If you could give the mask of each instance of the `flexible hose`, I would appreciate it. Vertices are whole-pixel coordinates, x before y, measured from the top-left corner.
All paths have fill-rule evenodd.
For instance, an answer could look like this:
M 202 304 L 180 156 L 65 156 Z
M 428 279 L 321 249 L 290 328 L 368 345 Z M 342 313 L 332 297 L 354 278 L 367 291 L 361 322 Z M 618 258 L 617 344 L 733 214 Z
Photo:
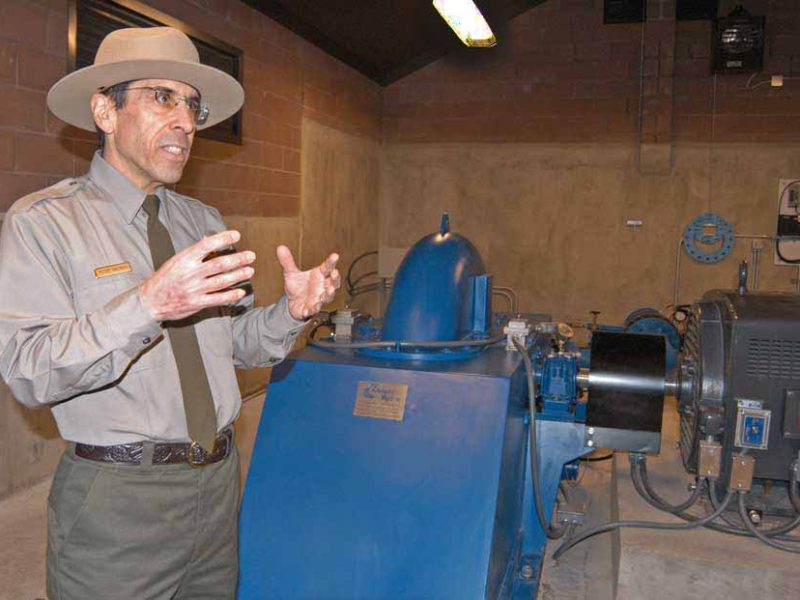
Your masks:
M 496 288 L 492 288 L 492 294 L 495 295 L 501 296 L 507 300 L 509 307 L 509 311 L 513 316 L 516 312 L 515 307 L 515 300 L 510 294 L 503 290 Z
M 392 342 L 375 341 L 363 342 L 331 342 L 309 339 L 307 343 L 311 346 L 326 349 L 348 349 L 371 348 L 385 348 L 394 347 L 396 344 Z
M 352 280 L 352 273 L 357 263 L 369 256 L 374 255 L 378 255 L 378 250 L 372 250 L 364 253 L 356 257 L 350 264 L 345 277 L 345 281 L 347 289 L 349 294 L 352 295 L 351 291 L 352 291 L 355 285 Z
M 595 457 L 594 456 L 582 457 L 580 458 L 581 462 L 591 463 L 592 462 L 601 462 L 609 460 L 614 457 L 614 451 L 601 456 Z
M 422 341 L 418 342 L 410 341 L 379 341 L 357 342 L 336 342 L 330 341 L 309 339 L 308 343 L 313 346 L 325 349 L 347 349 L 370 348 L 434 348 L 438 349 L 447 348 L 454 348 L 482 346 L 488 346 L 504 340 L 506 337 L 501 335 L 486 339 L 443 341 Z
M 688 522 L 696 522 L 700 517 L 681 511 L 674 511 L 668 510 L 671 506 L 654 493 L 647 478 L 646 465 L 643 472 L 634 471 L 632 463 L 632 479 L 635 489 L 643 499 L 656 508 L 672 514 Z M 705 523 L 706 528 L 725 534 L 751 538 L 755 536 L 747 530 L 741 528 L 739 523 L 735 523 L 728 518 L 723 510 L 719 516 L 732 527 L 711 523 Z M 762 532 L 766 535 L 783 541 L 800 542 L 800 538 L 783 535 L 800 525 L 800 515 L 797 517 L 782 525 Z M 719 508 L 720 502 L 716 495 L 716 490 L 713 483 L 709 481 L 707 486 L 709 499 L 714 510 Z M 706 482 L 698 479 L 696 491 L 702 490 Z
M 761 541 L 769 546 L 782 551 L 800 554 L 800 547 L 789 546 L 778 542 L 759 531 L 751 521 L 747 513 L 745 505 L 745 492 L 739 492 L 738 505 L 740 517 L 749 531 Z
M 646 459 L 641 455 L 636 455 L 632 454 L 629 456 L 631 471 L 631 476 L 635 486 L 638 482 L 641 487 L 641 491 L 637 486 L 637 490 L 643 498 L 655 507 L 670 513 L 677 513 L 682 512 L 694 505 L 700 497 L 703 491 L 704 481 L 700 479 L 696 479 L 696 486 L 692 493 L 684 502 L 674 505 L 669 503 L 660 497 L 653 489 L 650 485 L 647 473 Z
M 608 523 L 594 527 L 585 531 L 581 534 L 564 542 L 553 554 L 553 558 L 557 559 L 574 546 L 596 535 L 621 528 L 637 528 L 675 531 L 676 530 L 688 530 L 702 526 L 716 519 L 727 506 L 734 496 L 734 492 L 730 491 L 727 495 L 719 509 L 703 517 L 691 522 L 679 523 L 663 523 L 633 520 L 629 521 L 621 521 Z
M 798 487 L 800 487 L 800 483 L 792 478 L 789 482 L 789 494 L 790 500 L 796 512 L 800 513 L 800 494 L 798 491 Z
M 792 519 L 781 525 L 768 529 L 762 530 L 759 532 L 769 537 L 781 536 L 791 531 L 800 525 L 800 510 L 798 514 Z M 713 486 L 709 486 L 709 498 L 713 507 L 715 507 L 719 504 L 719 500 L 717 496 L 716 490 Z M 732 526 L 749 534 L 746 529 L 741 529 L 741 524 L 725 519 Z M 794 538 L 788 537 L 786 541 L 800 541 L 800 538 Z M 790 485 L 790 496 L 792 489 Z M 750 522 L 749 516 L 747 521 Z
M 512 338 L 515 347 L 522 357 L 526 372 L 528 391 L 528 400 L 530 420 L 530 458 L 533 499 L 539 524 L 549 539 L 559 539 L 564 535 L 568 527 L 557 529 L 552 527 L 546 518 L 541 495 L 536 426 L 536 396 L 535 379 L 533 375 L 533 369 L 529 355 L 524 345 L 517 338 Z
M 498 293 L 504 296 L 509 299 L 510 303 L 510 307 L 512 314 L 517 314 L 519 309 L 518 304 L 518 298 L 516 293 L 513 289 L 509 287 L 497 286 L 493 286 L 492 289 L 493 293 Z

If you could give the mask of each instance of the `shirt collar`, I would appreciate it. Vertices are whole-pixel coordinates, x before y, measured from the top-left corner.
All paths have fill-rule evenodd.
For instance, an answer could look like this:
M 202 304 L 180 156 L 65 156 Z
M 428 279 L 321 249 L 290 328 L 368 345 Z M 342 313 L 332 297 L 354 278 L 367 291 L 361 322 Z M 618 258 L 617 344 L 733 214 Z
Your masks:
M 106 192 L 110 199 L 122 213 L 127 223 L 132 223 L 142 206 L 146 194 L 125 176 L 102 157 L 99 150 L 94 155 L 90 166 L 89 175 L 92 181 L 98 185 L 102 190 Z M 162 206 L 166 207 L 166 196 L 163 185 L 154 192 L 161 200 Z

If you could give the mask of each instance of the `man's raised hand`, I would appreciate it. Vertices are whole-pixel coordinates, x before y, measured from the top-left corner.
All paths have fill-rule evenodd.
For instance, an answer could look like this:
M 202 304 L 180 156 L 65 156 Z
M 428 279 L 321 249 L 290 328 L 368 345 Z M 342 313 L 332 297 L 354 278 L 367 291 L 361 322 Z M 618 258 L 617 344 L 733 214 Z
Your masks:
M 284 286 L 288 301 L 289 312 L 295 319 L 302 320 L 309 318 L 321 310 L 322 306 L 332 301 L 336 291 L 341 285 L 341 276 L 335 265 L 340 257 L 334 252 L 321 265 L 306 271 L 300 271 L 296 264 L 288 247 L 282 245 L 277 247 L 277 256 L 284 272 Z
M 250 266 L 255 260 L 255 253 L 251 251 L 236 252 L 205 260 L 209 254 L 227 249 L 241 238 L 238 231 L 229 230 L 206 237 L 170 258 L 148 279 L 139 286 L 139 294 L 143 304 L 157 321 L 171 321 L 183 319 L 196 313 L 204 308 L 234 304 L 245 295 L 245 290 L 229 288 L 252 277 L 255 270 Z

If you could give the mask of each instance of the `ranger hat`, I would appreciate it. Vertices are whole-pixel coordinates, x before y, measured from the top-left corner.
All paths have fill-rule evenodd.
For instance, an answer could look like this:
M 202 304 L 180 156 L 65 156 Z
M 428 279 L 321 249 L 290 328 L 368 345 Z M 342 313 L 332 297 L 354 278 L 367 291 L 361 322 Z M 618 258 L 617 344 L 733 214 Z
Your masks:
M 96 131 L 90 104 L 92 95 L 118 83 L 143 79 L 165 79 L 185 83 L 196 89 L 209 109 L 208 120 L 197 129 L 204 129 L 224 120 L 241 108 L 244 100 L 244 91 L 236 79 L 216 68 L 201 64 L 196 47 L 185 33 L 170 27 L 126 28 L 113 31 L 104 38 L 99 47 L 93 64 L 68 74 L 53 85 L 48 94 L 47 101 L 48 107 L 60 119 L 83 130 Z

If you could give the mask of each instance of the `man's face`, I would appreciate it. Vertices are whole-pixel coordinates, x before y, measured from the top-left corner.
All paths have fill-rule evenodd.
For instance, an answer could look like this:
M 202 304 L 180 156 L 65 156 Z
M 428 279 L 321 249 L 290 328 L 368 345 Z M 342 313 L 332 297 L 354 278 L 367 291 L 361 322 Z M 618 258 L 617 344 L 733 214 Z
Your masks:
M 111 109 L 109 121 L 112 132 L 106 135 L 106 146 L 103 154 L 104 158 L 145 192 L 150 193 L 161 185 L 179 182 L 189 156 L 196 128 L 194 116 L 182 100 L 176 107 L 169 103 L 160 105 L 153 90 L 144 88 L 161 88 L 172 91 L 175 97 L 198 98 L 198 91 L 186 84 L 169 80 L 148 79 L 132 82 L 127 93 L 127 99 L 122 109 Z

